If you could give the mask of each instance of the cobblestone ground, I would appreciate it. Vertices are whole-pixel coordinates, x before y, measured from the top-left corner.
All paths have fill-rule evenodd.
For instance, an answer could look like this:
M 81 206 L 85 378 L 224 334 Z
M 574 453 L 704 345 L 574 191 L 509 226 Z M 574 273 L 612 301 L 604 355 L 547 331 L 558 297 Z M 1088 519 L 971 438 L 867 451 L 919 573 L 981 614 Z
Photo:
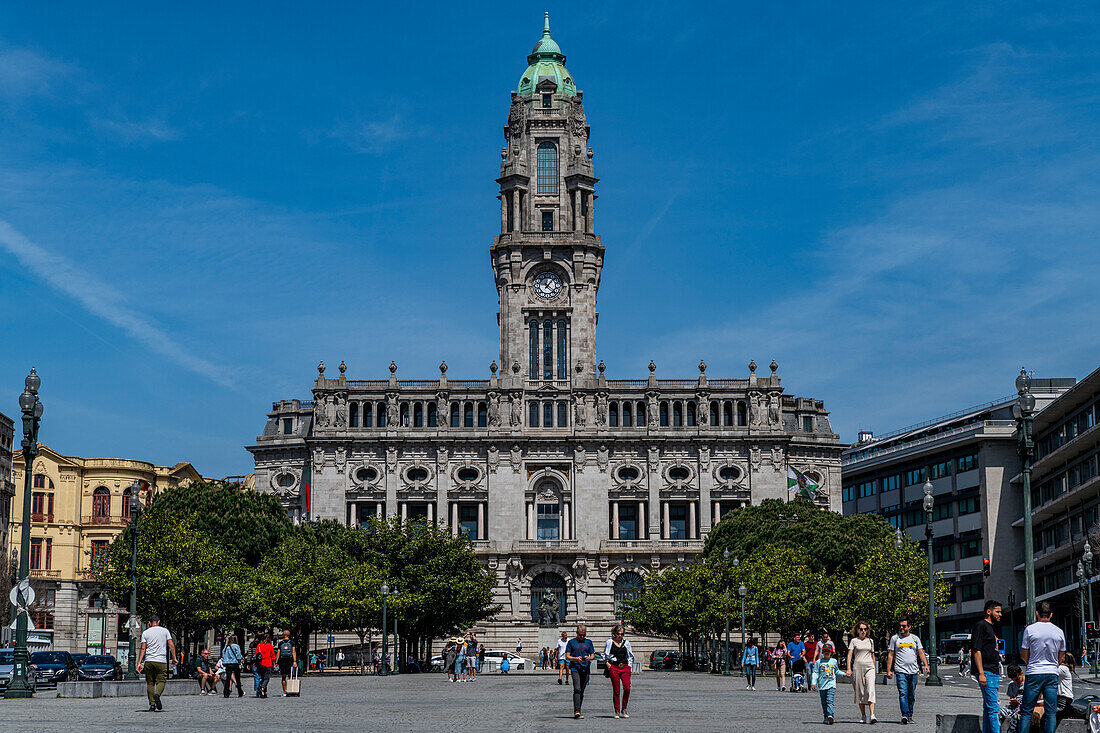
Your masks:
M 837 724 L 829 728 L 822 726 L 818 694 L 779 693 L 770 679 L 760 679 L 757 692 L 746 691 L 740 679 L 685 672 L 645 672 L 634 676 L 629 720 L 612 718 L 610 680 L 594 675 L 585 696 L 584 720 L 572 720 L 571 687 L 557 685 L 555 677 L 531 674 L 484 675 L 474 684 L 447 683 L 442 675 L 408 675 L 387 678 L 347 676 L 303 679 L 303 697 L 258 699 L 252 697 L 178 696 L 164 698 L 164 712 L 144 713 L 145 698 L 58 699 L 46 693 L 32 701 L 0 700 L 0 730 L 9 731 L 376 731 L 509 731 L 677 731 L 739 733 L 774 733 L 811 730 L 845 731 L 870 730 L 858 722 L 858 709 L 852 702 L 851 687 L 843 684 L 836 690 Z M 916 725 L 903 730 L 924 733 L 934 732 L 935 713 L 980 712 L 980 700 L 975 683 L 948 676 L 943 688 L 918 688 Z M 895 687 L 878 685 L 878 731 L 901 730 Z

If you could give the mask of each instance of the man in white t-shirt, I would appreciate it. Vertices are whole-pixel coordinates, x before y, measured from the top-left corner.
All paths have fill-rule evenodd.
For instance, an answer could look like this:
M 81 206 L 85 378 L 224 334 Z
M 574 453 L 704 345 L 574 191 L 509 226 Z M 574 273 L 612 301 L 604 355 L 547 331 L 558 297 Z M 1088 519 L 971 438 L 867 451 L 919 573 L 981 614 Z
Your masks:
M 902 724 L 912 723 L 915 704 L 915 695 L 918 672 L 922 666 L 926 674 L 929 672 L 929 665 L 919 637 L 911 633 L 911 625 L 909 619 L 901 619 L 898 625 L 898 633 L 891 637 L 888 646 L 888 654 L 886 666 L 886 674 L 887 678 L 895 674 L 901 710 Z
M 149 702 L 149 712 L 155 712 L 163 709 L 161 698 L 169 672 L 169 660 L 174 660 L 176 652 L 173 639 L 169 631 L 160 625 L 160 618 L 153 614 L 148 620 L 149 625 L 142 633 L 137 665 L 137 672 L 145 674 L 147 685 L 147 694 Z
M 1048 601 L 1040 601 L 1036 606 L 1037 622 L 1026 627 L 1022 635 L 1021 656 L 1027 666 L 1025 672 L 1026 681 L 1021 708 L 1019 733 L 1030 733 L 1032 713 L 1039 697 L 1043 697 L 1046 713 L 1043 725 L 1045 733 L 1055 733 L 1057 722 L 1054 713 L 1057 707 L 1058 674 L 1060 665 L 1064 663 L 1066 651 L 1066 641 L 1063 631 L 1051 622 L 1052 608 Z
M 567 632 L 562 631 L 559 639 L 557 643 L 557 663 L 559 667 L 558 685 L 563 685 L 563 677 L 567 668 L 567 662 L 565 658 L 565 651 L 569 641 Z

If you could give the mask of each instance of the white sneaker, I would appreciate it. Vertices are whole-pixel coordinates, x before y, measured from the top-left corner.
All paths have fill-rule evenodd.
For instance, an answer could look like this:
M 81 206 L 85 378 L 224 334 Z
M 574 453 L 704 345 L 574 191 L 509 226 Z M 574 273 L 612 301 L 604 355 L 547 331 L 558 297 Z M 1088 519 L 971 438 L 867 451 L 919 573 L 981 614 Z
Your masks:
M 870 717 L 869 722 L 871 724 L 876 724 L 877 720 L 876 716 L 872 714 Z

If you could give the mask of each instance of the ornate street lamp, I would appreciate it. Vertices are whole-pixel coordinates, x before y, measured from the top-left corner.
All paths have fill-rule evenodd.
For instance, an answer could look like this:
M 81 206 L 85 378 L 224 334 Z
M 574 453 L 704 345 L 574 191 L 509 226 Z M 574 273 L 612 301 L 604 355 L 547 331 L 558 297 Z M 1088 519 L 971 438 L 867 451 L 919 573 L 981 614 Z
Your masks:
M 730 590 L 728 584 L 724 592 L 725 598 L 725 638 L 724 661 L 724 668 L 723 675 L 730 675 L 729 662 L 730 629 L 729 612 Z M 727 547 L 723 552 L 723 557 L 727 562 L 730 556 L 729 550 Z M 735 557 L 735 563 L 737 562 Z
M 1093 553 L 1090 544 L 1086 538 L 1084 545 L 1083 562 L 1083 566 L 1089 610 L 1088 620 L 1095 621 L 1095 606 L 1091 591 L 1093 574 Z M 1089 655 L 1091 663 L 1090 665 L 1094 678 L 1097 674 L 1097 661 L 1094 653 Z M 1088 645 L 1088 641 L 1086 637 L 1086 648 Z
M 138 536 L 140 529 L 140 518 L 142 507 L 140 496 L 141 483 L 135 480 L 129 488 L 131 535 L 131 570 L 130 574 L 131 588 L 129 603 L 129 620 L 127 626 L 129 633 L 128 652 L 126 680 L 135 681 L 139 679 L 136 667 L 137 643 L 137 632 L 140 626 L 137 620 L 137 556 Z
M 33 592 L 30 588 L 29 579 L 30 538 L 33 463 L 37 453 L 38 431 L 44 408 L 37 396 L 41 381 L 33 367 L 25 380 L 25 388 L 18 401 L 21 410 L 24 436 L 21 443 L 24 465 L 24 489 L 18 576 L 20 580 L 13 592 L 17 600 L 13 607 L 13 613 L 16 618 L 16 628 L 12 678 L 4 694 L 4 698 L 28 698 L 33 696 L 33 690 L 27 678 L 29 658 L 27 643 L 29 612 L 28 608 L 33 599 Z
M 1016 379 L 1018 398 L 1014 411 L 1017 423 L 1018 450 L 1022 463 L 1022 481 L 1023 503 L 1026 605 L 1025 612 L 1028 625 L 1036 621 L 1035 606 L 1034 547 L 1032 520 L 1031 469 L 1034 452 L 1034 443 L 1032 437 L 1032 423 L 1036 401 L 1030 390 L 1032 379 L 1024 367 Z
M 933 487 L 931 481 L 926 478 L 923 488 L 924 495 L 923 506 L 926 518 L 927 562 L 928 562 L 929 650 L 930 672 L 926 680 L 926 686 L 942 686 L 942 682 L 938 674 L 938 659 L 936 631 L 936 614 L 934 594 L 933 553 L 933 530 L 932 523 L 934 500 L 932 495 Z
M 895 547 L 899 552 L 904 549 L 904 535 L 899 527 L 895 532 Z
M 742 653 L 744 653 L 746 642 L 746 632 L 745 628 L 746 624 L 745 613 L 745 600 L 747 593 L 747 587 L 742 583 L 737 590 L 740 597 L 741 605 L 741 624 L 742 646 Z
M 389 673 L 388 664 L 386 660 L 388 649 L 387 610 L 387 597 L 390 590 L 388 584 L 384 583 L 381 588 L 382 598 L 382 643 L 381 666 L 377 674 L 385 676 Z

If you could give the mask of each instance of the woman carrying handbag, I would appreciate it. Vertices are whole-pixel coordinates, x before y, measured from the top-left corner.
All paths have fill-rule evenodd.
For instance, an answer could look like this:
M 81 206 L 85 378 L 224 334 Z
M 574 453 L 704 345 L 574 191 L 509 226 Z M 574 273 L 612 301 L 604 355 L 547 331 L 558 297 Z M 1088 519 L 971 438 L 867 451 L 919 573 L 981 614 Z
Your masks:
M 605 675 L 611 679 L 613 691 L 613 702 L 615 718 L 628 718 L 627 709 L 631 687 L 630 676 L 634 658 L 630 642 L 624 638 L 624 630 L 622 626 L 615 626 L 612 631 L 612 636 L 605 644 L 604 652 L 605 664 Z

